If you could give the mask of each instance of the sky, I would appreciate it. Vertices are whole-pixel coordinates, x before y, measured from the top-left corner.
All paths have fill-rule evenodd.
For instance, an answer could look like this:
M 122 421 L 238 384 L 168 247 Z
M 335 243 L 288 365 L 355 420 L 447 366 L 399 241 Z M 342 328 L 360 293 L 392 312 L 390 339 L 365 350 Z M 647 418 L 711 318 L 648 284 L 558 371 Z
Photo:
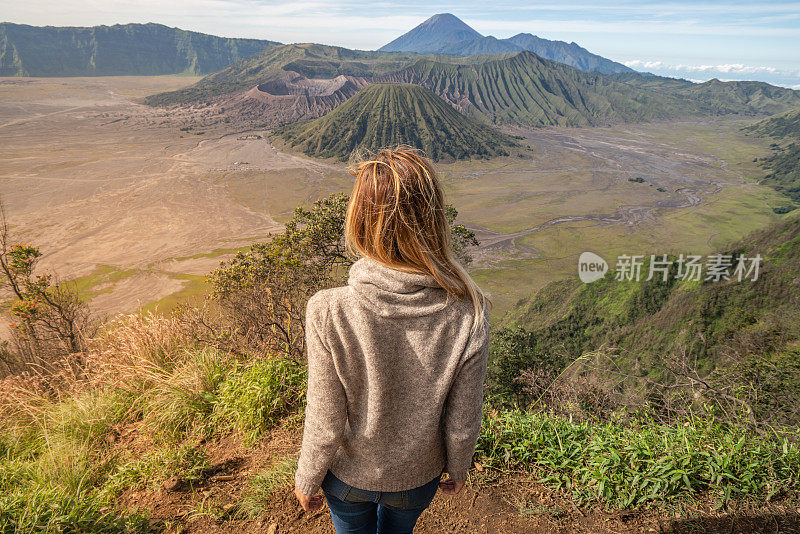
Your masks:
M 700 81 L 716 78 L 723 80 L 759 80 L 800 90 L 800 1 L 741 1 L 677 0 L 594 2 L 562 0 L 524 1 L 456 1 L 368 2 L 357 0 L 343 1 L 199 0 L 0 0 L 0 20 L 35 25 L 82 26 L 135 22 L 153 22 L 221 36 L 261 38 L 285 42 L 314 42 L 368 50 L 380 47 L 436 13 L 451 12 L 484 35 L 506 38 L 524 31 L 544 38 L 575 42 L 590 51 L 642 71 Z

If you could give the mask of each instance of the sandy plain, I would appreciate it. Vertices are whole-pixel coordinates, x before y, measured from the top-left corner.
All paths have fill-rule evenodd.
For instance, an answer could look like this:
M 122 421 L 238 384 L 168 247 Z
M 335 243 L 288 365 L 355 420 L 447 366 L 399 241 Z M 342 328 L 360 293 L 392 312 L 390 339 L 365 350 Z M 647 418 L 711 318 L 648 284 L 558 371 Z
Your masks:
M 334 191 L 347 191 L 353 182 L 342 163 L 317 160 L 278 149 L 266 131 L 236 131 L 223 123 L 200 130 L 190 118 L 139 104 L 142 96 L 194 83 L 194 77 L 156 77 L 52 78 L 0 78 L 0 191 L 16 240 L 38 244 L 44 254 L 40 267 L 77 282 L 97 312 L 107 314 L 135 311 L 138 307 L 167 309 L 176 302 L 201 295 L 208 289 L 203 276 L 236 251 L 279 230 L 297 204 L 307 204 Z M 733 118 L 581 129 L 559 128 L 512 132 L 523 137 L 519 151 L 502 159 L 457 162 L 438 166 L 450 201 L 461 211 L 460 220 L 476 231 L 483 245 L 474 253 L 474 276 L 493 293 L 496 318 L 517 301 L 553 279 L 574 275 L 576 258 L 584 250 L 594 250 L 610 260 L 619 253 L 705 252 L 779 218 L 771 209 L 783 201 L 775 192 L 755 184 L 764 172 L 751 160 L 768 152 L 766 141 L 745 136 L 739 129 L 755 118 Z M 245 134 L 255 134 L 260 139 L 239 139 Z

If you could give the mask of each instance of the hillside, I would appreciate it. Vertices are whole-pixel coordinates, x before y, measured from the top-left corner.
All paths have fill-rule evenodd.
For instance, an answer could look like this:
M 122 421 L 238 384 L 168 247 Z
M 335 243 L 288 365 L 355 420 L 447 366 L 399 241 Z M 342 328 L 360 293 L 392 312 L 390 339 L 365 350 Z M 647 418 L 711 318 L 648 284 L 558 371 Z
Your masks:
M 283 231 L 225 261 L 209 276 L 218 289 L 209 300 L 187 305 L 170 314 L 132 313 L 105 323 L 75 351 L 66 352 L 60 341 L 75 329 L 51 339 L 49 359 L 18 359 L 20 349 L 8 343 L 0 356 L 36 372 L 0 376 L 0 532 L 141 532 L 246 532 L 330 534 L 335 530 L 327 510 L 302 511 L 293 490 L 307 402 L 308 367 L 303 342 L 304 314 L 308 298 L 323 288 L 341 284 L 349 262 L 340 255 L 347 196 L 337 193 L 308 207 L 299 205 Z M 780 422 L 800 405 L 795 394 L 799 375 L 795 330 L 797 309 L 784 276 L 798 269 L 798 220 L 765 231 L 742 244 L 742 249 L 762 251 L 770 257 L 767 282 L 754 288 L 777 305 L 774 317 L 767 312 L 771 301 L 729 300 L 706 305 L 696 316 L 701 326 L 724 319 L 720 333 L 759 351 L 771 345 L 787 347 L 776 359 L 747 366 L 731 397 L 747 405 L 754 388 L 760 400 L 755 412 L 733 421 L 708 408 L 705 377 L 691 384 L 698 411 L 678 417 L 660 410 L 663 398 L 653 394 L 628 412 L 608 416 L 608 383 L 575 380 L 579 398 L 556 404 L 511 404 L 490 389 L 484 397 L 483 420 L 464 489 L 457 497 L 438 493 L 414 530 L 419 534 L 451 532 L 532 533 L 751 533 L 796 532 L 800 524 L 797 506 L 800 460 L 797 429 L 770 425 L 760 434 L 752 415 L 772 417 L 760 422 Z M 595 285 L 600 291 L 579 301 L 563 291 L 543 295 L 532 314 L 540 314 L 543 335 L 563 317 L 590 319 L 575 325 L 562 321 L 565 342 L 584 330 L 592 334 L 599 321 L 586 313 L 593 310 L 621 319 L 610 324 L 628 324 L 624 311 L 656 317 L 649 304 L 661 299 L 654 291 L 631 303 L 630 294 Z M 541 353 L 538 336 L 492 330 L 490 387 L 497 363 L 512 363 Z M 38 246 L 12 244 L 13 269 L 23 270 L 40 256 Z M 23 317 L 57 310 L 45 301 L 16 300 L 13 307 Z M 542 372 L 539 386 L 546 394 L 558 385 Z M 562 351 L 552 337 L 542 338 L 557 356 Z M 42 331 L 29 326 L 19 345 Z M 744 325 L 746 337 L 738 337 L 736 325 Z M 653 331 L 660 330 L 663 320 L 653 320 Z M 691 298 L 676 312 L 696 305 Z M 320 254 L 327 255 L 330 263 L 321 266 Z
M 447 54 L 466 56 L 481 53 L 511 53 L 526 50 L 531 51 L 544 58 L 553 60 L 586 71 L 594 71 L 608 74 L 634 71 L 626 66 L 592 53 L 574 43 L 543 39 L 529 33 L 521 33 L 506 39 L 498 39 L 492 36 L 483 36 L 451 13 L 444 13 L 433 16 L 406 33 L 379 49 L 384 52 L 405 52 Z
M 452 158 L 489 157 L 507 154 L 506 149 L 514 143 L 508 136 L 463 116 L 429 90 L 418 86 L 387 84 L 372 84 L 330 113 L 314 121 L 298 123 L 284 127 L 276 132 L 290 145 L 311 156 L 347 159 L 355 148 L 374 149 L 399 144 L 408 144 L 419 148 L 434 159 Z
M 800 91 L 772 85 L 764 82 L 750 81 L 731 81 L 725 82 L 715 79 L 700 83 L 695 83 L 688 80 L 658 76 L 650 74 L 628 73 L 620 73 L 610 76 L 615 80 L 637 87 L 647 89 L 692 103 L 698 113 L 709 114 L 768 114 L 781 113 L 800 106 Z
M 761 137 L 770 137 L 779 142 L 772 143 L 773 154 L 760 160 L 761 165 L 770 172 L 760 183 L 773 188 L 789 197 L 796 203 L 800 204 L 800 108 L 765 119 L 751 126 L 744 129 Z M 796 204 L 783 207 L 781 211 L 789 211 L 797 208 Z
M 181 74 L 202 75 L 217 71 L 238 60 L 259 52 L 276 43 L 272 41 L 254 39 L 226 38 L 178 29 L 152 23 L 86 27 L 38 27 L 5 22 L 0 24 L 0 76 L 76 76 Z
M 604 347 L 612 347 L 615 371 L 668 384 L 678 378 L 665 371 L 684 359 L 687 367 L 684 371 L 700 380 L 732 371 L 743 372 L 760 388 L 759 379 L 771 381 L 751 407 L 757 419 L 796 424 L 800 419 L 795 401 L 785 403 L 786 398 L 800 399 L 800 254 L 800 217 L 792 217 L 783 222 L 756 233 L 721 251 L 736 258 L 740 253 L 751 259 L 759 253 L 763 259 L 757 280 L 699 281 L 676 281 L 676 265 L 672 266 L 666 283 L 657 275 L 653 282 L 615 281 L 613 261 L 604 279 L 585 285 L 575 278 L 552 283 L 510 312 L 504 320 L 505 325 L 523 329 L 522 354 L 504 370 L 507 379 L 539 364 L 561 369 L 585 353 Z M 760 366 L 764 375 L 761 379 L 746 374 L 751 365 Z M 522 386 L 512 386 L 519 395 Z M 647 276 L 647 262 L 641 271 Z
M 745 128 L 745 130 L 760 136 L 769 136 L 778 139 L 783 139 L 788 138 L 800 140 L 800 107 L 797 109 L 791 110 L 782 114 L 776 115 L 763 120 L 751 126 Z
M 188 88 L 149 96 L 145 103 L 156 106 L 199 106 L 203 113 L 213 117 L 224 116 L 233 121 L 246 120 L 263 127 L 318 117 L 354 93 L 350 91 L 339 92 L 332 98 L 273 98 L 274 94 L 258 89 L 290 79 L 314 80 L 305 85 L 334 86 L 344 77 L 359 87 L 369 83 L 400 83 L 420 85 L 429 88 L 464 114 L 490 124 L 512 124 L 532 127 L 545 126 L 583 126 L 658 120 L 683 116 L 736 113 L 749 114 L 782 112 L 800 105 L 800 92 L 759 82 L 722 82 L 715 80 L 700 84 L 650 75 L 619 73 L 608 76 L 595 72 L 585 72 L 562 63 L 545 59 L 530 51 L 501 54 L 482 53 L 468 56 L 427 55 L 360 51 L 317 44 L 294 44 L 270 47 L 206 77 Z M 481 38 L 489 48 L 477 47 L 474 52 L 493 51 L 494 38 Z
M 330 84 L 338 76 L 357 78 L 365 83 L 399 83 L 420 85 L 432 90 L 462 113 L 489 124 L 516 124 L 528 126 L 580 126 L 660 119 L 695 112 L 692 102 L 618 82 L 597 73 L 586 73 L 561 63 L 544 59 L 527 50 L 510 55 L 479 54 L 463 57 L 367 52 L 314 44 L 274 46 L 204 78 L 194 85 L 181 90 L 149 96 L 145 101 L 151 105 L 193 104 L 209 102 L 232 113 L 244 109 L 245 115 L 260 124 L 281 124 L 275 117 L 314 118 L 320 114 L 306 113 L 307 101 L 301 100 L 295 110 L 286 110 L 286 98 L 276 103 L 278 110 L 267 107 L 275 100 L 254 89 L 298 75 L 321 84 Z
M 532 52 L 525 51 L 508 58 L 467 66 L 428 61 L 420 61 L 407 69 L 382 77 L 380 81 L 417 84 L 427 87 L 465 114 L 495 124 L 517 124 L 529 126 L 580 126 L 661 119 L 692 111 L 691 103 L 684 103 L 673 97 L 633 87 L 596 73 L 586 73 L 563 64 L 541 58 Z

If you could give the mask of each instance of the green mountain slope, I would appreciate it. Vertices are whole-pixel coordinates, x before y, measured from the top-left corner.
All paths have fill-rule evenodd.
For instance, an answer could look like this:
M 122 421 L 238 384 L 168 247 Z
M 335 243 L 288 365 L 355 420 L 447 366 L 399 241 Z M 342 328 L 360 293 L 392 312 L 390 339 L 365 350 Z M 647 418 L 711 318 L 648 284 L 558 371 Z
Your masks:
M 800 107 L 784 113 L 773 116 L 758 122 L 751 126 L 745 128 L 745 130 L 760 136 L 769 136 L 779 139 L 790 138 L 800 140 Z
M 71 76 L 184 74 L 201 75 L 217 71 L 238 60 L 263 50 L 276 43 L 271 41 L 252 39 L 225 38 L 173 28 L 154 23 L 85 27 L 40 27 L 0 22 L 0 76 Z
M 754 114 L 771 114 L 780 113 L 800 106 L 800 91 L 771 85 L 765 82 L 749 81 L 733 81 L 725 82 L 715 79 L 702 83 L 694 83 L 687 80 L 637 73 L 618 73 L 610 76 L 616 80 L 634 86 L 651 90 L 687 101 L 691 101 L 697 113 L 708 114 L 729 114 L 733 113 Z
M 773 154 L 761 160 L 761 165 L 770 172 L 760 183 L 773 188 L 789 197 L 796 203 L 800 204 L 800 108 L 761 121 L 752 126 L 745 128 L 745 130 L 762 137 L 771 137 L 779 142 L 772 143 Z M 779 209 L 785 213 L 798 207 L 790 205 Z
M 433 159 L 451 158 L 488 157 L 507 154 L 506 149 L 514 143 L 508 136 L 463 116 L 429 90 L 418 86 L 387 84 L 374 84 L 367 87 L 328 114 L 316 120 L 288 125 L 277 132 L 291 147 L 296 147 L 308 155 L 320 157 L 336 157 L 345 161 L 356 148 L 374 149 L 397 144 L 407 144 L 421 149 Z
M 496 124 L 518 124 L 530 126 L 560 125 L 565 126 L 580 126 L 660 119 L 692 111 L 692 107 L 674 97 L 630 86 L 596 73 L 586 73 L 563 64 L 544 59 L 531 52 L 525 51 L 508 58 L 467 66 L 428 61 L 420 61 L 408 68 L 381 78 L 381 81 L 420 84 L 432 90 L 466 114 Z
M 614 281 L 613 271 L 597 282 L 585 285 L 576 279 L 554 282 L 510 312 L 504 320 L 506 325 L 524 329 L 517 334 L 521 348 L 514 359 L 506 358 L 504 372 L 510 378 L 543 362 L 560 369 L 583 354 L 601 347 L 614 347 L 618 356 L 613 363 L 622 372 L 645 377 L 683 356 L 689 357 L 701 378 L 731 361 L 747 361 L 751 356 L 771 362 L 761 369 L 765 378 L 773 372 L 769 366 L 795 369 L 794 388 L 800 387 L 800 231 L 800 218 L 793 217 L 746 238 L 722 252 L 737 257 L 740 253 L 750 258 L 760 253 L 763 259 L 758 279 L 695 282 L 675 280 L 673 267 L 668 281 Z M 663 382 L 665 376 L 651 376 Z

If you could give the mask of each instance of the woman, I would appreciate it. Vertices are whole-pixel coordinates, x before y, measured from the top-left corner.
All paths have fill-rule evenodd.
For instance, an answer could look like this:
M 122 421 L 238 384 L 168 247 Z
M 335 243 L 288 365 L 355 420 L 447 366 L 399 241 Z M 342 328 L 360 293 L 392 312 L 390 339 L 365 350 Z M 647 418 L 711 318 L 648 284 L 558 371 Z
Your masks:
M 430 162 L 412 148 L 385 149 L 357 166 L 355 183 L 346 214 L 345 231 L 347 247 L 361 258 L 351 266 L 347 286 L 320 291 L 307 302 L 306 341 L 309 370 L 306 417 L 301 453 L 295 478 L 297 498 L 306 511 L 322 507 L 322 497 L 314 494 L 322 487 L 337 533 L 410 533 L 438 488 L 451 496 L 459 493 L 467 476 L 482 419 L 482 392 L 487 360 L 488 334 L 485 296 L 453 256 L 443 194 Z M 446 481 L 439 481 L 444 471 L 450 475 Z

